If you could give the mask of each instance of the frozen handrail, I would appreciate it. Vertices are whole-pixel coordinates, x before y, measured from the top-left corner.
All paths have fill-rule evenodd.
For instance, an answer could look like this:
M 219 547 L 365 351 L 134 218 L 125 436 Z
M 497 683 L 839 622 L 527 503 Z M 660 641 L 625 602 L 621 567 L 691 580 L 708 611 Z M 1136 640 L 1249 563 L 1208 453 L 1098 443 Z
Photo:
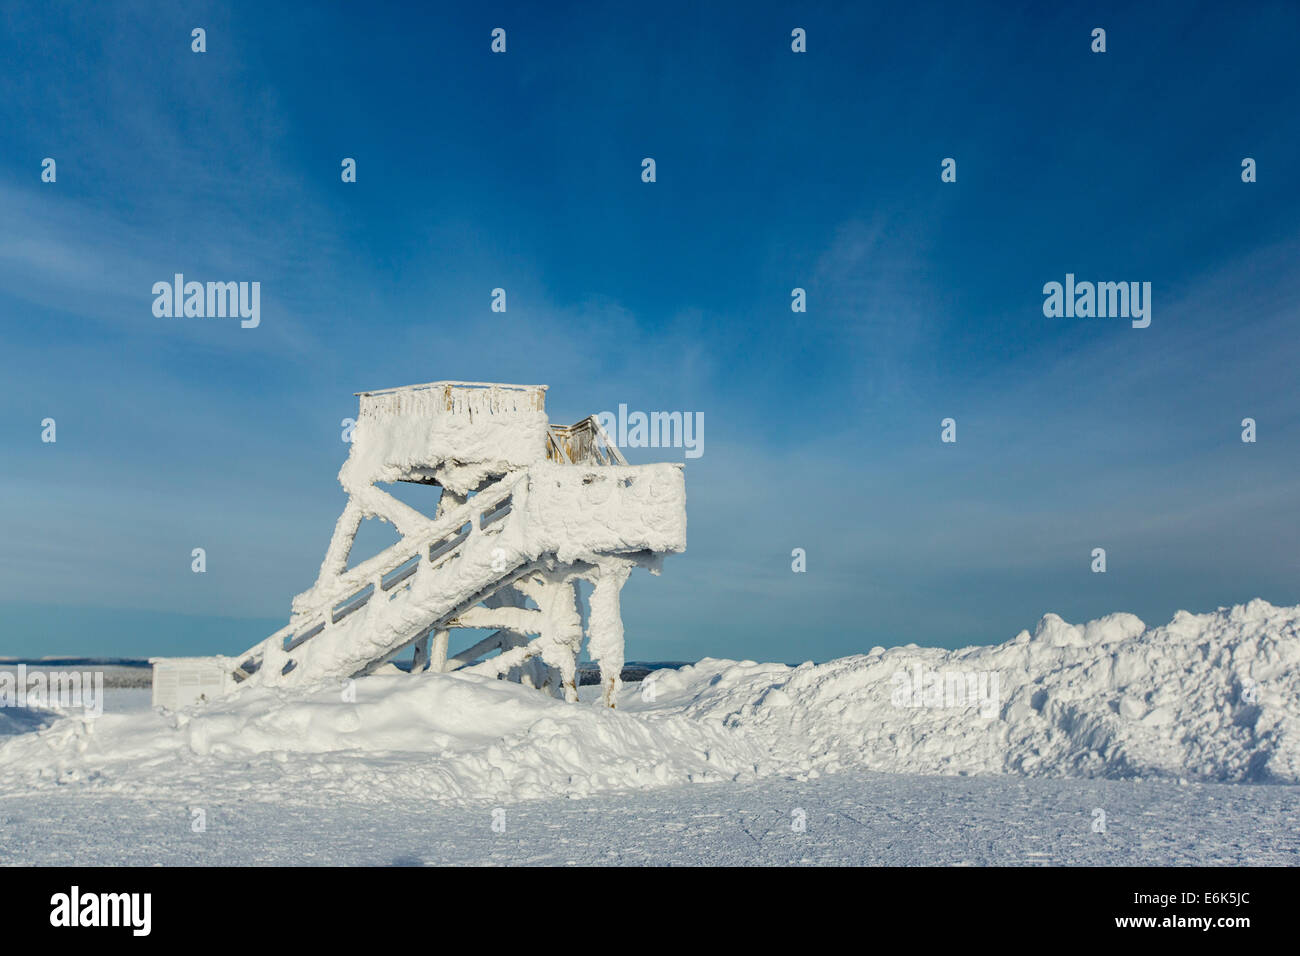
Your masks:
M 369 408 L 379 413 L 418 410 L 424 412 L 448 411 L 459 414 L 469 412 L 501 413 L 545 411 L 546 385 L 508 385 L 504 384 L 443 381 L 388 389 L 355 393 L 361 400 L 361 410 L 364 415 Z M 428 400 L 430 391 L 439 396 L 431 404 Z
M 505 391 L 540 391 L 544 392 L 550 387 L 546 385 L 528 385 L 443 380 L 434 382 L 355 392 L 357 396 L 388 394 L 392 393 L 446 387 L 472 389 L 497 389 Z
M 511 496 L 521 476 L 515 475 L 496 483 L 465 503 L 446 512 L 422 532 L 398 542 L 323 585 L 319 584 L 295 597 L 293 601 L 294 616 L 311 616 L 359 591 L 369 582 L 384 577 L 424 550 L 429 550 L 445 538 L 453 536 L 468 523 L 478 524 L 485 513 L 494 510 Z

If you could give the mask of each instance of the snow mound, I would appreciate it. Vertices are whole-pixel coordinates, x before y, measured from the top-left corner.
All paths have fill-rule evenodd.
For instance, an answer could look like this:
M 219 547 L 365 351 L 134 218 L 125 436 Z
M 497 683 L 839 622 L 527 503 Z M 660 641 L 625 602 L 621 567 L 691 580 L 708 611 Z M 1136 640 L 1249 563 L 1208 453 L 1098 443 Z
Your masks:
M 25 707 L 0 707 L 0 737 L 30 733 L 43 727 L 58 718 L 58 714 L 44 709 Z
M 463 801 L 537 798 L 558 795 L 581 796 L 602 791 L 753 778 L 761 753 L 754 743 L 734 734 L 718 735 L 680 715 L 652 721 L 589 703 L 570 705 L 517 684 L 469 675 L 398 672 L 293 692 L 274 688 L 252 688 L 189 713 L 106 715 L 94 721 L 68 719 L 0 746 L 0 789 L 79 783 L 111 790 L 214 788 L 258 791 L 268 800 L 302 782 L 323 792 L 373 798 L 385 795 Z
M 72 784 L 126 792 L 232 790 L 262 800 L 310 799 L 346 795 L 363 799 L 512 800 L 781 775 L 806 778 L 847 768 L 913 773 L 1170 778 L 1225 782 L 1300 783 L 1300 607 L 1279 608 L 1258 600 L 1201 616 L 1181 612 L 1167 625 L 1149 630 L 1134 616 L 1117 613 L 1079 627 L 1051 614 L 1004 645 L 948 651 L 911 645 L 799 667 L 708 659 L 676 671 L 656 671 L 644 684 L 625 687 L 615 712 L 587 702 L 571 706 L 519 685 L 469 675 L 383 673 L 341 685 L 329 683 L 303 689 L 251 688 L 188 713 L 107 715 L 93 721 L 64 716 L 41 728 L 0 737 L 0 792 Z
M 1071 626 L 1054 614 L 1043 617 L 1032 636 L 1026 631 L 1003 645 L 947 651 L 911 645 L 797 668 L 707 660 L 656 679 L 658 699 L 698 720 L 772 742 L 775 761 L 796 772 L 832 772 L 848 765 L 890 772 L 1187 778 L 1203 781 L 1300 783 L 1300 607 L 1280 608 L 1260 600 L 1201 616 L 1180 611 L 1168 625 L 1149 630 L 1132 614 L 1114 614 L 1082 626 Z

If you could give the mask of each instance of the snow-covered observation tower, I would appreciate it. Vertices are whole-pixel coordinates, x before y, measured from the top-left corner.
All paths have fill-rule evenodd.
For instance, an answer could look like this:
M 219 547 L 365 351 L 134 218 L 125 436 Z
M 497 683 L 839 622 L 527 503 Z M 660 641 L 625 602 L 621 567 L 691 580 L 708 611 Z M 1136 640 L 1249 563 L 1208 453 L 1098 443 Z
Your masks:
M 664 554 L 686 549 L 685 479 L 680 463 L 629 466 L 594 415 L 572 426 L 550 425 L 545 412 L 546 386 L 438 382 L 362 393 L 350 454 L 338 476 L 349 500 L 338 520 L 315 585 L 293 599 L 290 623 L 236 659 L 235 679 L 243 685 L 296 685 L 365 675 L 408 650 L 415 670 L 459 671 L 514 679 L 576 701 L 576 662 L 583 636 L 577 583 L 592 583 L 587 619 L 588 653 L 599 666 L 604 702 L 612 706 L 625 656 L 619 594 L 632 569 L 641 566 L 657 574 Z M 393 524 L 401 540 L 348 570 L 349 553 L 362 520 L 373 516 Z M 400 501 L 380 485 L 399 481 L 441 486 L 436 513 L 430 516 Z M 487 629 L 487 637 L 453 652 L 448 640 L 459 629 Z

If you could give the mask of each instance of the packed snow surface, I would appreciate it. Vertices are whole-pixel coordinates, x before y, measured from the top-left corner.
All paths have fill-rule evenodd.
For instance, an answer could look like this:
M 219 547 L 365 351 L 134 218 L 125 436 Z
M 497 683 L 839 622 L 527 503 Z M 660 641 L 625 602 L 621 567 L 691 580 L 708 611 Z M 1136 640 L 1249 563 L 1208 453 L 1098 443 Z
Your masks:
M 992 865 L 1187 866 L 1295 865 L 1300 862 L 1300 787 L 1009 776 L 941 777 L 848 770 L 807 780 L 774 776 L 751 782 L 607 793 L 580 800 L 558 798 L 502 804 L 432 802 L 416 797 L 381 802 L 301 789 L 290 798 L 268 803 L 239 797 L 217 802 L 208 791 L 146 796 L 67 788 L 0 797 L 0 865 L 125 866 L 187 865 L 374 866 L 463 865 L 873 865 L 979 866 Z M 198 808 L 207 815 L 203 832 L 192 829 Z M 1097 828 L 1098 809 L 1105 813 L 1105 829 Z
M 467 675 L 385 671 L 349 684 L 328 683 L 300 689 L 253 687 L 188 713 L 107 714 L 95 721 L 68 715 L 48 723 L 7 720 L 0 731 L 0 793 L 70 784 L 127 794 L 237 791 L 254 799 L 284 801 L 304 784 L 313 792 L 364 800 L 502 801 L 781 776 L 806 781 L 837 771 L 1066 777 L 1155 778 L 1209 782 L 1300 784 L 1300 607 L 1280 608 L 1260 600 L 1200 616 L 1181 612 L 1167 625 L 1150 629 L 1130 614 L 1115 614 L 1078 627 L 1051 615 L 1003 645 L 948 651 L 911 645 L 800 667 L 707 659 L 624 688 L 614 711 L 586 702 L 571 706 L 515 684 Z

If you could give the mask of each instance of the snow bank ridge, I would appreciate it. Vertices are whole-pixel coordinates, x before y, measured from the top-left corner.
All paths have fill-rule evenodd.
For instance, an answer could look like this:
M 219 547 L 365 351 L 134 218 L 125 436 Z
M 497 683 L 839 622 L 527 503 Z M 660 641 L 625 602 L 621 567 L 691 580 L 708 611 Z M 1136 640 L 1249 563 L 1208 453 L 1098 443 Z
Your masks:
M 1148 628 L 1132 614 L 1115 614 L 1078 626 L 1051 614 L 1003 645 L 947 651 L 910 645 L 799 667 L 707 659 L 679 670 L 660 671 L 619 693 L 617 710 L 565 703 L 518 684 L 462 673 L 400 673 L 391 667 L 342 687 L 256 688 L 183 714 L 107 715 L 92 723 L 67 717 L 10 728 L 0 744 L 0 790 L 74 783 L 140 793 L 155 789 L 231 788 L 281 800 L 306 791 L 374 800 L 405 798 L 498 801 L 781 775 L 804 779 L 848 768 L 907 773 L 1162 778 L 1211 782 L 1300 783 L 1300 607 L 1276 607 L 1258 600 L 1207 614 L 1180 613 L 1164 627 Z
M 737 730 L 759 733 L 783 747 L 784 758 L 800 770 L 828 771 L 851 765 L 898 772 L 1189 778 L 1204 781 L 1300 783 L 1300 607 L 1277 607 L 1259 600 L 1199 616 L 1180 611 L 1168 625 L 1149 629 L 1132 614 L 1113 614 L 1084 625 L 1071 625 L 1052 613 L 1044 616 L 1032 634 L 1024 631 L 1003 645 L 947 651 L 910 645 L 798 668 L 707 661 L 659 679 L 661 694 L 693 684 L 699 690 L 686 709 L 699 719 L 719 721 Z M 951 698 L 953 683 L 967 694 Z

